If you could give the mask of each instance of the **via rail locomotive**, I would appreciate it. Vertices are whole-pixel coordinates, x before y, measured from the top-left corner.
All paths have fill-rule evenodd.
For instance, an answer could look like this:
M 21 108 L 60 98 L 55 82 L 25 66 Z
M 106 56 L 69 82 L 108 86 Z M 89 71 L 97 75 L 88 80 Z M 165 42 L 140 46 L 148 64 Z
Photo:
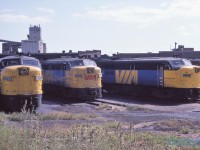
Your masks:
M 150 96 L 162 98 L 188 99 L 195 100 L 199 100 L 200 96 L 200 67 L 192 65 L 190 61 L 185 59 L 177 58 L 163 58 L 158 57 L 154 58 L 133 58 L 110 60 L 101 60 L 97 61 L 98 66 L 102 69 L 102 80 L 103 88 L 109 92 L 109 91 L 121 93 L 127 93 L 135 95 Z
M 51 92 L 54 93 L 58 93 L 63 96 L 69 98 L 75 98 L 87 100 L 94 100 L 94 99 L 102 97 L 102 88 L 101 79 L 102 73 L 101 75 L 101 70 L 96 64 L 94 61 L 88 59 L 70 58 L 54 58 L 56 59 L 51 59 L 43 61 L 42 64 L 44 79 L 44 92 L 46 91 L 47 93 Z
M 31 57 L 25 56 L 21 56 L 15 55 L 17 56 L 7 56 L 3 58 L 0 59 L 0 72 L 1 70 L 0 79 L 0 88 L 1 104 L 2 108 L 10 111 L 20 111 L 23 107 L 27 110 L 33 111 L 41 105 L 42 93 L 42 71 L 40 62 L 36 59 Z

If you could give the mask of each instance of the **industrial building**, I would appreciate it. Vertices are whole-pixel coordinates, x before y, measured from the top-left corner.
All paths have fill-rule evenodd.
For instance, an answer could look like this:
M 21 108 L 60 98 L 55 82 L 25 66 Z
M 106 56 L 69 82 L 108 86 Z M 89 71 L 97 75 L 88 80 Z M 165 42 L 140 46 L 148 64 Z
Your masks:
M 85 51 L 78 51 L 78 54 L 80 58 L 89 58 L 93 59 L 97 58 L 101 58 L 101 50 L 87 50 Z
M 176 42 L 175 44 L 175 48 L 168 51 L 160 51 L 157 53 L 147 52 L 149 53 L 121 53 L 113 54 L 113 56 L 109 56 L 105 54 L 103 55 L 101 54 L 101 50 L 87 50 L 83 51 L 73 52 L 70 50 L 67 52 L 64 51 L 66 50 L 62 50 L 62 52 L 54 53 L 47 53 L 46 43 L 43 43 L 40 24 L 39 26 L 34 25 L 34 26 L 30 25 L 29 29 L 29 33 L 26 37 L 29 39 L 23 40 L 20 42 L 16 41 L 6 40 L 0 39 L 0 42 L 4 42 L 2 44 L 2 54 L 0 54 L 0 58 L 1 57 L 12 54 L 17 54 L 21 52 L 25 54 L 31 55 L 41 60 L 48 59 L 48 58 L 65 57 L 72 57 L 87 58 L 91 59 L 106 58 L 128 58 L 149 57 L 175 57 L 186 58 L 192 60 L 200 60 L 200 51 L 195 51 L 194 48 L 185 48 L 184 45 L 178 45 L 178 47 Z
M 152 52 L 146 53 L 118 53 L 113 55 L 114 58 L 131 58 L 148 57 L 176 57 L 190 59 L 200 59 L 200 51 L 195 51 L 194 48 L 185 48 L 184 45 L 178 45 L 178 47 L 173 49 L 169 51 L 160 51 L 157 53 L 150 53 Z
M 41 30 L 40 26 L 31 26 L 30 24 L 29 30 L 29 34 L 27 35 L 28 39 L 27 40 L 23 40 L 21 41 L 22 45 L 22 52 L 26 54 L 29 53 L 33 54 L 38 53 L 46 53 L 46 45 L 47 44 L 43 43 L 41 36 Z
M 69 50 L 69 52 L 65 52 L 65 50 L 59 53 L 45 53 L 47 52 L 46 47 L 46 43 L 43 43 L 40 24 L 39 26 L 33 25 L 35 26 L 30 25 L 29 29 L 29 33 L 27 36 L 28 39 L 24 40 L 23 40 L 20 42 L 5 40 L 1 40 L 0 38 L 0 42 L 4 42 L 2 44 L 2 54 L 0 54 L 0 58 L 8 55 L 17 54 L 22 52 L 22 53 L 26 55 L 30 55 L 37 58 L 41 60 L 53 58 L 64 57 L 70 57 L 89 58 L 93 59 L 97 58 L 101 58 L 101 50 L 88 50 L 84 51 L 72 52 L 72 50 Z
M 21 42 L 12 41 L 0 39 L 0 42 L 4 42 L 2 44 L 2 53 L 5 54 L 15 54 L 19 52 L 18 49 L 21 48 Z
M 41 36 L 41 30 L 40 26 L 31 26 L 30 24 L 29 30 L 29 34 L 27 36 L 28 39 L 26 40 L 22 40 L 21 42 L 6 40 L 0 39 L 0 42 L 4 42 L 2 44 L 2 54 L 16 54 L 20 52 L 24 53 L 25 54 L 32 53 L 30 54 L 42 53 L 46 53 L 46 43 L 43 43 Z M 20 49 L 22 50 L 19 50 Z

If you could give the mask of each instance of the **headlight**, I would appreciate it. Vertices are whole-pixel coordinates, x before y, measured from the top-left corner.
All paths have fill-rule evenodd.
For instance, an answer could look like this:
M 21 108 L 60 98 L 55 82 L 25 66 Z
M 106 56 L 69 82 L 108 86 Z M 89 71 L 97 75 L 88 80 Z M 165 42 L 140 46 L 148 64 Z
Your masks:
M 3 77 L 3 80 L 8 81 L 12 81 L 12 77 Z
M 87 68 L 87 73 L 90 74 L 94 73 L 94 68 Z
M 20 68 L 19 71 L 19 75 L 23 76 L 28 75 L 29 75 L 29 69 L 27 68 Z

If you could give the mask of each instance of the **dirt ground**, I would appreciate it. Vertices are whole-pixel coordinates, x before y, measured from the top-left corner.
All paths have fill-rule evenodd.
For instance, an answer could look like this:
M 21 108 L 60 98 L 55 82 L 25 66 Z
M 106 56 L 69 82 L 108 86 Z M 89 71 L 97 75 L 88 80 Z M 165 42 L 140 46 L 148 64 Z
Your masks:
M 68 112 L 74 114 L 93 114 L 97 116 L 91 119 L 64 120 L 44 121 L 44 125 L 54 125 L 58 124 L 69 125 L 84 123 L 92 123 L 97 124 L 118 122 L 129 125 L 132 125 L 136 131 L 142 131 L 163 132 L 167 134 L 173 132 L 178 135 L 183 137 L 194 138 L 200 142 L 200 102 L 178 102 L 174 100 L 165 100 L 150 98 L 140 98 L 131 96 L 113 95 L 106 95 L 100 99 L 96 102 L 86 102 L 70 99 L 66 99 L 54 96 L 43 96 L 43 104 L 41 108 L 37 110 L 37 113 L 43 114 L 51 112 Z

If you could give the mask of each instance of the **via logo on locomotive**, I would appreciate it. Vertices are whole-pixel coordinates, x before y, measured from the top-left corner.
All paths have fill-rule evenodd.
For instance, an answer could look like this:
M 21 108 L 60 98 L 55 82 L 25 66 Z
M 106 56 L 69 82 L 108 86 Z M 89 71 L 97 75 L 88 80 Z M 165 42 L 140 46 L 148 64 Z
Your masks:
M 85 78 L 85 80 L 96 80 L 96 75 L 86 75 Z
M 116 82 L 116 83 L 125 84 L 137 84 L 138 79 L 137 75 L 137 71 L 135 70 L 115 70 Z

